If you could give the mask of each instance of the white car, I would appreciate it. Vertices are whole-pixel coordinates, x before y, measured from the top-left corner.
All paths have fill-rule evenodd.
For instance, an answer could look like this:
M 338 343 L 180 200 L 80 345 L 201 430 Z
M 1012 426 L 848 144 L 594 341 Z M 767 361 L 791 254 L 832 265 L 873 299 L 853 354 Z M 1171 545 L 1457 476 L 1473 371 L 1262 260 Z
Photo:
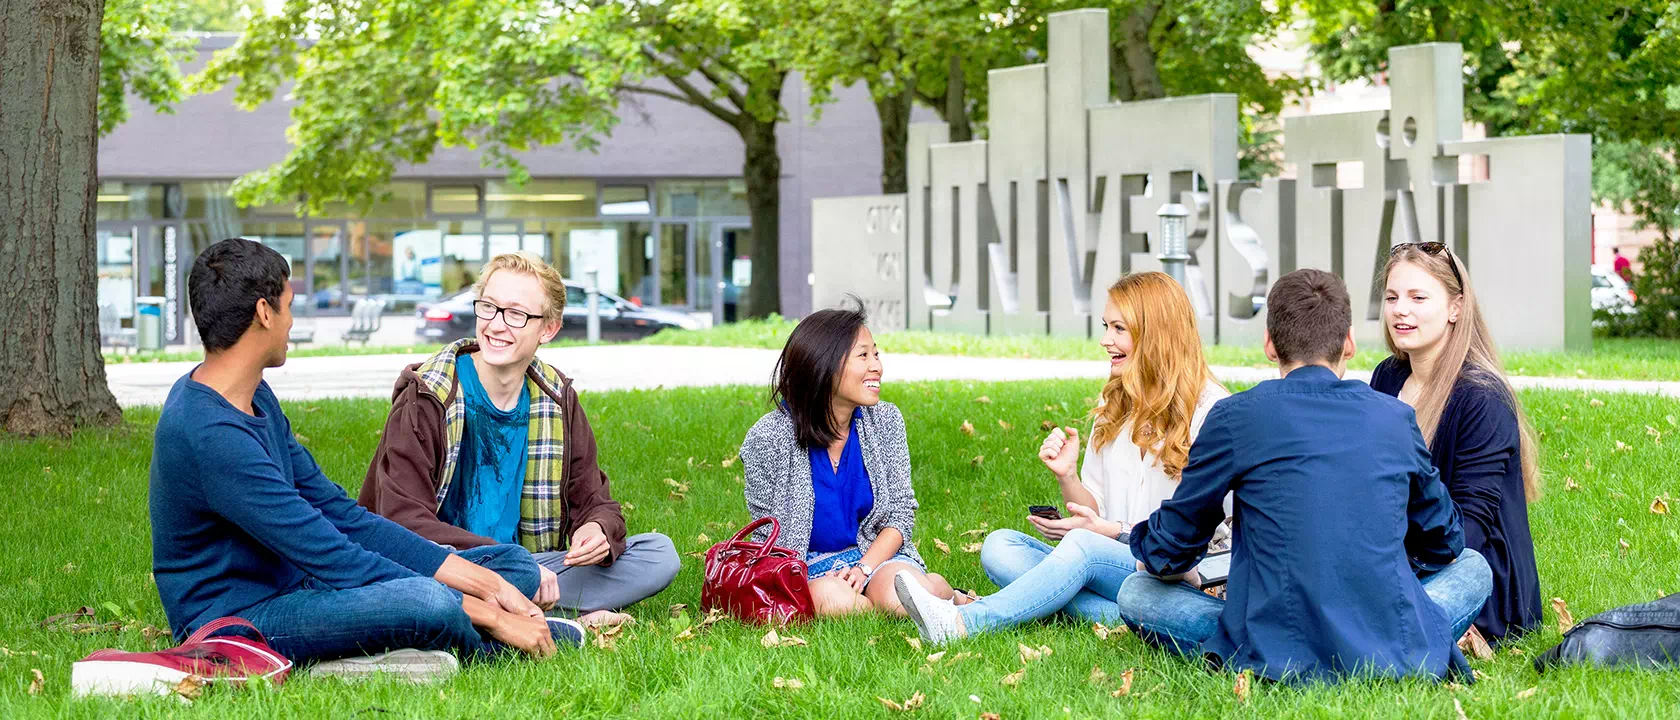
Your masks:
M 1627 283 L 1607 265 L 1593 265 L 1591 269 L 1592 273 L 1591 302 L 1593 310 L 1604 310 L 1619 314 L 1633 313 L 1634 297 Z

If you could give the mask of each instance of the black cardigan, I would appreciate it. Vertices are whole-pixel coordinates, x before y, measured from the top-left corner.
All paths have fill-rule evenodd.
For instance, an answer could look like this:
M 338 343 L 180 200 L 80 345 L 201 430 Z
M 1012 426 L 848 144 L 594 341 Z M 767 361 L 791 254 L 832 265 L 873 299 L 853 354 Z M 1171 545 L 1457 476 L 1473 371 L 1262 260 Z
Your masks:
M 1465 548 L 1478 550 L 1492 567 L 1494 591 L 1476 620 L 1475 625 L 1491 642 L 1514 637 L 1538 626 L 1542 618 L 1542 602 L 1523 482 L 1519 425 L 1508 390 L 1500 380 L 1472 368 L 1461 374 L 1446 405 L 1431 445 L 1432 460 L 1460 511 L 1463 523 Z M 1408 362 L 1391 356 L 1376 367 L 1370 384 L 1376 390 L 1396 397 L 1412 372 Z

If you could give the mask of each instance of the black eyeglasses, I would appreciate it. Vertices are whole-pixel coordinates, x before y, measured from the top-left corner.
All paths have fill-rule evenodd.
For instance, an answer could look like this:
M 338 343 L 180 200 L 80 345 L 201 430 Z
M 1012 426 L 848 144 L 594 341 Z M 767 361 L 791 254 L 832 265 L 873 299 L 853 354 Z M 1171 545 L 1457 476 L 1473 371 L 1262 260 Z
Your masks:
M 1427 242 L 1404 243 L 1396 245 L 1391 249 L 1391 253 L 1403 247 L 1412 246 L 1429 255 L 1434 256 L 1445 255 L 1448 263 L 1456 282 L 1463 288 L 1464 282 L 1459 272 L 1456 259 L 1448 246 L 1440 242 L 1431 241 Z
M 526 327 L 529 321 L 533 319 L 541 319 L 546 316 L 539 314 L 531 314 L 517 309 L 501 307 L 487 301 L 479 300 L 473 303 L 475 317 L 481 320 L 492 321 L 499 312 L 505 323 L 511 328 L 519 329 Z

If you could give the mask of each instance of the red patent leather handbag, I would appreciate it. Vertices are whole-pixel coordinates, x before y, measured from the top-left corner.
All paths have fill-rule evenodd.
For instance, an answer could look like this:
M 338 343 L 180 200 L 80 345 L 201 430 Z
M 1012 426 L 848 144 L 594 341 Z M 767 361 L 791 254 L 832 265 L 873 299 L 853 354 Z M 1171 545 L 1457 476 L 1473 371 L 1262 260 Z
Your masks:
M 729 540 L 714 545 L 707 551 L 701 599 L 702 613 L 718 608 L 743 622 L 778 625 L 815 619 L 814 604 L 808 583 L 806 561 L 792 550 L 774 546 L 779 534 L 779 523 L 771 516 L 750 523 Z M 769 535 L 762 544 L 744 539 L 765 524 L 770 524 Z

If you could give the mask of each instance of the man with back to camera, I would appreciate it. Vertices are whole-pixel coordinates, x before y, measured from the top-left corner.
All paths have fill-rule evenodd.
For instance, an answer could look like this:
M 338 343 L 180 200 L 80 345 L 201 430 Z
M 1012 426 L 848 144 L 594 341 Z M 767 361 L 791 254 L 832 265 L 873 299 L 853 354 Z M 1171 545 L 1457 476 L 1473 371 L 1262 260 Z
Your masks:
M 545 618 L 529 597 L 536 593 L 540 575 L 531 554 L 518 546 L 498 545 L 455 554 L 357 505 L 327 478 L 298 440 L 262 372 L 285 362 L 292 319 L 288 262 L 273 249 L 238 237 L 219 241 L 197 257 L 188 277 L 189 300 L 206 359 L 173 385 L 156 428 L 149 494 L 155 581 L 177 641 L 214 618 L 237 615 L 257 626 L 274 649 L 301 665 L 320 660 L 316 673 L 354 675 L 386 669 L 416 678 L 443 676 L 458 667 L 450 649 L 472 660 L 511 647 L 540 658 L 553 654 L 556 645 L 580 647 L 584 630 L 572 622 Z
M 1265 349 L 1282 376 L 1218 402 L 1208 415 L 1173 497 L 1131 531 L 1131 547 L 1141 570 L 1123 582 L 1118 598 L 1123 619 L 1146 640 L 1234 671 L 1250 670 L 1273 680 L 1333 681 L 1354 675 L 1440 679 L 1452 672 L 1471 682 L 1470 669 L 1455 644 L 1492 592 L 1491 570 L 1479 553 L 1464 549 L 1459 512 L 1435 470 L 1411 408 L 1361 382 L 1341 379 L 1354 352 L 1349 298 L 1341 279 L 1325 271 L 1306 269 L 1280 277 L 1268 295 Z M 1235 534 L 1226 601 L 1217 600 L 1178 580 L 1199 562 L 1214 531 L 1225 516 L 1221 499 L 1233 493 Z

